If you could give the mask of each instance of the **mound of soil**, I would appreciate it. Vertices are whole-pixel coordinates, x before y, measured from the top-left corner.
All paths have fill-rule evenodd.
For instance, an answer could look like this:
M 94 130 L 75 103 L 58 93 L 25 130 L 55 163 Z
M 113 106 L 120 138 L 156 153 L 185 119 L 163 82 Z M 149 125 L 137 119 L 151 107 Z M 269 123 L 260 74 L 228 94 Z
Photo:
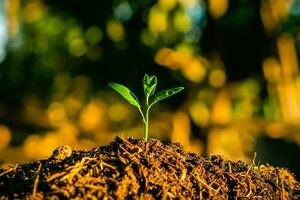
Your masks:
M 111 144 L 86 151 L 76 151 L 67 146 L 60 147 L 54 151 L 52 156 L 48 159 L 26 164 L 17 165 L 10 169 L 0 169 L 0 199 L 10 199 L 14 198 L 29 199 L 64 199 L 68 198 L 103 199 L 221 199 L 300 199 L 300 185 L 291 173 L 286 169 L 269 166 L 262 166 L 248 165 L 242 162 L 234 162 L 226 160 L 219 156 L 213 156 L 208 159 L 203 158 L 198 155 L 184 152 L 180 144 L 164 144 L 158 140 L 150 139 L 147 143 L 142 139 L 125 139 L 118 136 Z

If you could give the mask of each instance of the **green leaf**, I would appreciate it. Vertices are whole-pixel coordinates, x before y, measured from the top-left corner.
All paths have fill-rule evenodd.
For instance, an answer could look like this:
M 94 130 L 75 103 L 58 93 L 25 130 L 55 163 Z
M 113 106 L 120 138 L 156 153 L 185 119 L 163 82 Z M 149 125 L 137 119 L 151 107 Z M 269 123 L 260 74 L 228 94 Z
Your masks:
M 109 86 L 119 93 L 122 97 L 123 97 L 131 104 L 139 108 L 141 107 L 139 103 L 138 99 L 134 94 L 134 93 L 130 91 L 130 89 L 123 85 L 118 83 L 112 82 L 107 85 Z
M 145 93 L 146 98 L 147 98 L 153 95 L 155 91 L 157 84 L 157 78 L 158 77 L 154 76 L 149 77 L 146 73 L 143 80 L 144 95 Z
M 174 87 L 176 88 L 166 89 L 161 91 L 156 94 L 155 94 L 153 103 L 151 104 L 157 103 L 157 102 L 169 97 L 183 90 L 185 88 L 183 87 Z

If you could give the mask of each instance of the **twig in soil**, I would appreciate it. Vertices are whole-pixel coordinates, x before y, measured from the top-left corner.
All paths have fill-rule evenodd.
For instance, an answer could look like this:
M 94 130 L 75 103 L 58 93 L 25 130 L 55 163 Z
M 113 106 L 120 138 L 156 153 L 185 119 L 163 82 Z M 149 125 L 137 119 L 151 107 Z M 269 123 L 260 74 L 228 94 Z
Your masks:
M 112 169 L 113 170 L 117 169 L 116 168 L 116 167 L 107 163 L 103 161 L 101 161 L 99 165 L 100 165 L 101 171 L 103 168 L 103 166 L 105 166 Z
M 37 189 L 39 181 L 40 172 L 42 165 L 42 163 L 39 164 L 36 174 L 37 173 L 34 183 L 32 195 L 32 198 L 30 199 L 35 199 Z
M 217 192 L 213 187 L 212 187 L 207 184 L 205 180 L 201 180 L 199 177 L 195 176 L 194 177 L 207 188 L 209 193 L 209 196 L 213 196 L 211 195 L 213 190 L 214 193 L 212 194 L 215 195 L 213 194 Z
M 246 174 L 248 174 L 253 167 L 254 169 L 256 165 L 255 164 L 256 157 L 257 155 L 255 151 L 254 154 L 251 165 L 249 167 Z
M 1 173 L 0 172 L 0 177 L 10 172 L 14 171 L 14 173 L 19 165 L 17 163 L 14 167 L 10 166 L 10 169 L 5 171 Z

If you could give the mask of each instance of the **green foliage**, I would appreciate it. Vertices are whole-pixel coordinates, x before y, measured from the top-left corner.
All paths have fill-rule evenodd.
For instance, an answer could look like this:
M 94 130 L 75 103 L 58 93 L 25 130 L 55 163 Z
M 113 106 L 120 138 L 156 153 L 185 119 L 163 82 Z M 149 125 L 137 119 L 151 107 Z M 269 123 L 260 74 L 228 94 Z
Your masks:
M 177 87 L 163 90 L 155 94 L 155 92 L 157 84 L 157 77 L 153 75 L 149 77 L 146 73 L 143 79 L 143 86 L 146 103 L 144 110 L 142 110 L 142 108 L 140 104 L 138 99 L 133 92 L 129 91 L 131 90 L 125 86 L 121 84 L 112 82 L 108 84 L 108 85 L 116 91 L 131 104 L 137 107 L 139 110 L 143 119 L 144 125 L 144 138 L 147 142 L 148 138 L 149 116 L 150 107 L 151 108 L 154 104 L 175 94 L 183 90 L 185 88 L 181 87 Z M 154 97 L 149 105 L 149 98 L 154 95 Z
M 137 98 L 134 94 L 134 93 L 130 91 L 130 89 L 125 86 L 124 85 L 112 82 L 113 83 L 109 83 L 108 85 L 115 90 L 124 98 L 131 104 L 137 107 L 138 108 L 140 108 L 140 104 Z
M 148 98 L 153 95 L 155 91 L 157 84 L 157 80 L 156 76 L 153 76 L 149 77 L 146 73 L 143 79 L 143 84 L 144 92 L 146 99 L 150 99 Z
M 161 91 L 156 94 L 155 94 L 154 98 L 154 102 L 152 103 L 157 103 L 157 102 L 169 97 L 179 92 L 185 88 L 182 87 L 177 87 L 173 88 L 164 90 Z

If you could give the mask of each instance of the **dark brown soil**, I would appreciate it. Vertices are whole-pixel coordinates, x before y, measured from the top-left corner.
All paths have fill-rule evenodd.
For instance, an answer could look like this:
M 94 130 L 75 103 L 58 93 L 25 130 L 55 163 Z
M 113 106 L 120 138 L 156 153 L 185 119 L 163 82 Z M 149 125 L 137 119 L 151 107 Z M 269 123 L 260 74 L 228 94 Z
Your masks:
M 151 139 L 147 143 L 142 139 L 125 139 L 118 136 L 111 144 L 87 151 L 75 151 L 67 146 L 56 149 L 52 156 L 48 159 L 26 164 L 18 165 L 10 169 L 0 169 L 0 199 L 10 199 L 15 198 L 26 199 L 67 199 L 71 198 L 90 199 L 207 199 L 300 199 L 300 185 L 288 170 L 269 166 L 246 165 L 245 163 L 228 161 L 219 156 L 213 156 L 208 159 L 203 158 L 198 155 L 184 152 L 180 144 L 164 144 L 158 140 Z

